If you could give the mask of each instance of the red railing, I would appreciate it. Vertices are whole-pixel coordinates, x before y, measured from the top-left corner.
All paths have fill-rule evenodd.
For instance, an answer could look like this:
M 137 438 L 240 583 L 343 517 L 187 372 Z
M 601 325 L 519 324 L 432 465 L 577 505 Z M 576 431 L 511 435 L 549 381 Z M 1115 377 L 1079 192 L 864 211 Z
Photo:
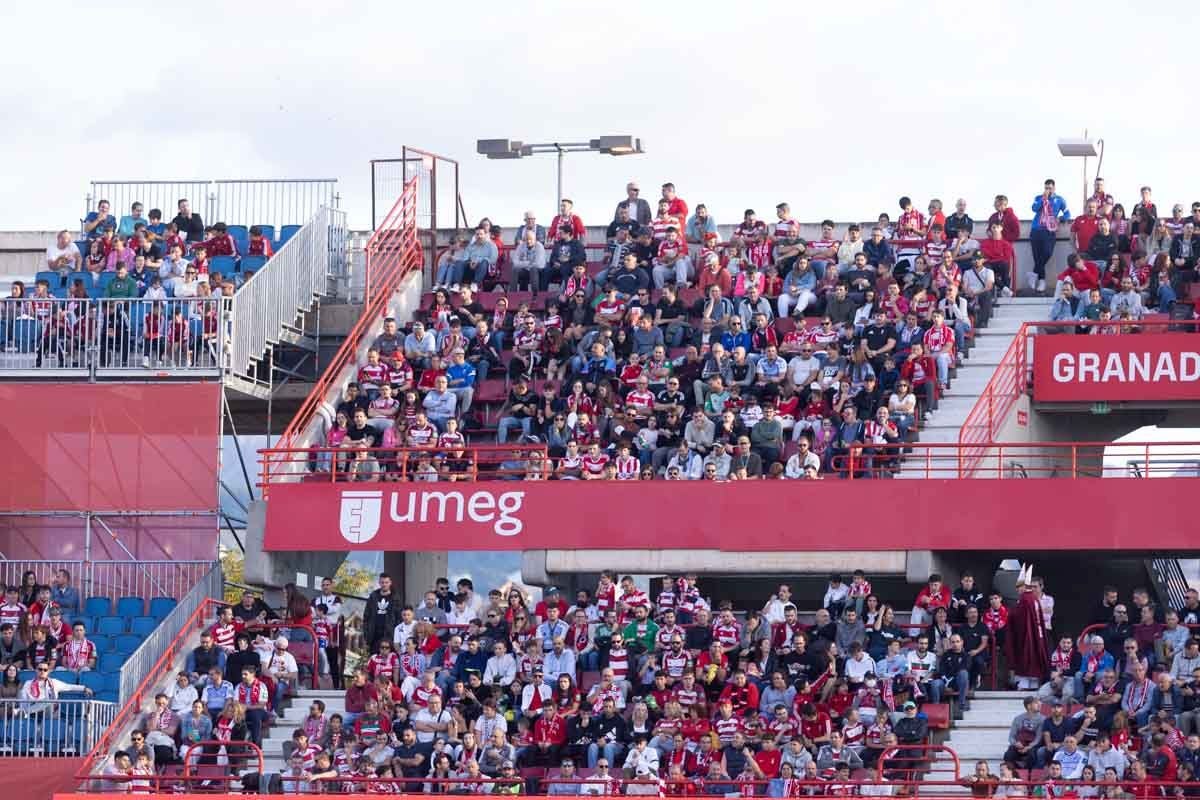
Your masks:
M 1152 478 L 1177 476 L 1179 464 L 1200 464 L 1200 441 L 1118 442 L 983 442 L 975 444 L 919 442 L 857 446 L 847 454 L 831 457 L 822 479 L 858 479 L 894 478 L 902 468 L 904 477 L 933 478 L 1110 478 L 1121 477 Z M 503 480 L 546 479 L 553 476 L 555 465 L 544 444 L 515 444 L 511 443 L 442 448 L 367 449 L 380 465 L 377 477 L 357 480 L 413 480 L 436 473 L 439 480 Z M 321 483 L 349 481 L 348 469 L 338 462 L 352 463 L 356 449 L 275 447 L 260 450 L 260 486 L 266 498 L 271 485 L 286 483 Z M 534 462 L 532 468 L 504 469 L 502 461 Z M 416 468 L 427 461 L 434 471 Z M 638 481 L 615 481 L 626 486 Z
M 535 475 L 546 480 L 552 475 L 552 464 L 545 444 L 497 443 L 454 447 L 405 447 L 396 449 L 374 448 L 268 448 L 260 450 L 261 466 L 259 487 L 266 498 L 271 484 L 304 482 L 395 481 L 424 480 L 436 476 L 438 480 L 523 480 Z M 366 453 L 380 466 L 373 477 L 358 477 L 354 468 L 356 453 Z M 508 460 L 518 460 L 524 465 L 533 462 L 533 466 L 510 470 L 503 465 Z
M 1040 321 L 1023 323 L 1004 354 L 991 379 L 960 427 L 959 444 L 964 447 L 964 467 L 968 473 L 973 471 L 980 457 L 989 450 L 1001 427 L 1020 397 L 1028 392 L 1031 382 L 1029 355 L 1029 338 L 1039 332 L 1062 331 L 1100 326 L 1132 329 L 1130 333 L 1152 329 L 1160 333 L 1162 329 L 1200 331 L 1200 320 L 1175 320 L 1164 318 L 1156 318 L 1137 321 L 1111 321 L 1107 323 L 1089 320 L 1052 322 Z
M 377 325 L 391 298 L 406 277 L 421 269 L 421 251 L 417 240 L 416 215 L 418 196 L 418 182 L 415 176 L 406 184 L 400 197 L 366 245 L 366 286 L 363 310 L 357 322 L 279 439 L 280 444 L 286 446 L 293 444 L 308 425 L 316 411 L 333 390 L 342 370 L 356 359 L 359 346 Z

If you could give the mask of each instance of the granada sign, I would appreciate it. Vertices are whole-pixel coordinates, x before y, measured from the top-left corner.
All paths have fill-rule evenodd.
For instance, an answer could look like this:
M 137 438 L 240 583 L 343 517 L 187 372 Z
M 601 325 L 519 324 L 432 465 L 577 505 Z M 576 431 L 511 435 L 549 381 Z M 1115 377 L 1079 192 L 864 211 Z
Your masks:
M 1077 335 L 1065 334 L 1038 334 L 1034 346 L 1034 400 L 1039 402 L 1148 401 L 1200 401 L 1200 335 L 1184 333 L 1158 334 Z
M 1153 531 L 1144 546 L 1163 550 L 1195 548 L 1195 516 L 1180 510 L 1176 498 L 1195 480 L 1180 478 L 1123 482 L 1120 491 L 1096 491 L 1097 479 L 1059 480 L 841 480 L 834 476 L 819 481 L 645 482 L 560 481 L 452 483 L 272 483 L 266 503 L 264 546 L 267 551 L 485 551 L 556 550 L 699 550 L 732 552 L 889 551 L 900 549 L 978 550 L 1002 539 L 1011 549 L 1128 549 L 1128 529 Z M 868 523 L 845 510 L 865 504 L 880 508 L 906 507 L 906 532 L 899 540 L 892 529 Z M 946 518 L 972 519 L 971 536 L 945 524 Z M 1038 527 L 1028 525 L 1028 508 L 1042 509 Z M 1061 531 L 1047 542 L 1045 529 Z

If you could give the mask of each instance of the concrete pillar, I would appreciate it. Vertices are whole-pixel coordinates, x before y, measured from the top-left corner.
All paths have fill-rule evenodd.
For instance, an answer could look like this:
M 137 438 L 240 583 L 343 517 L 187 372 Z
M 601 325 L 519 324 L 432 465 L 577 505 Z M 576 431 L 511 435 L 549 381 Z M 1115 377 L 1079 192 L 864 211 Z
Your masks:
M 395 586 L 406 604 L 418 605 L 425 591 L 433 587 L 437 578 L 447 576 L 448 566 L 448 552 L 421 551 L 423 552 L 385 552 L 383 560 L 384 571 L 392 575 Z

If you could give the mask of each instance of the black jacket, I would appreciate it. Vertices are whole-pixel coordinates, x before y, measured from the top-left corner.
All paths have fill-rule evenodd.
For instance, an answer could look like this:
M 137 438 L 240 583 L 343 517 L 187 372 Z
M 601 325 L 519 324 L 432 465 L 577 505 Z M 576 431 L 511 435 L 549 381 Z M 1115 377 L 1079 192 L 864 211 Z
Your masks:
M 385 637 L 390 638 L 399 618 L 401 604 L 400 599 L 394 590 L 384 597 L 380 589 L 376 589 L 369 596 L 364 610 L 363 621 L 363 633 L 368 642 L 372 644 L 376 641 Z

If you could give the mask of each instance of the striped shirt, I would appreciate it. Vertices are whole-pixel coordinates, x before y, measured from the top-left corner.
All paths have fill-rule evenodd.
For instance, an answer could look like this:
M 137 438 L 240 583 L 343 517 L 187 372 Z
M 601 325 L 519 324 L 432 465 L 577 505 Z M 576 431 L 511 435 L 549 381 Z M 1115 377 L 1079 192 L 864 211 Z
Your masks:
M 790 241 L 799 239 L 800 229 L 800 224 L 797 220 L 791 219 L 784 219 L 776 223 L 774 229 L 774 237 L 778 242 L 779 240 Z
M 211 631 L 215 644 L 229 653 L 234 652 L 234 643 L 236 636 L 240 629 L 236 623 L 231 623 L 227 625 L 215 624 Z
M 655 218 L 652 223 L 653 239 L 656 243 L 660 243 L 665 240 L 668 228 L 674 228 L 679 232 L 683 232 L 683 226 L 677 218 L 668 215 Z
M 72 670 L 80 670 L 88 666 L 89 662 L 96 657 L 96 647 L 91 641 L 86 639 L 82 640 L 70 639 L 62 647 L 63 667 Z
M 625 679 L 629 670 L 629 658 L 627 649 L 623 648 L 619 649 L 613 648 L 609 650 L 608 667 L 614 672 L 614 681 L 621 681 Z
M 687 651 L 684 651 L 677 655 L 671 652 L 665 653 L 662 658 L 663 671 L 670 677 L 676 679 L 680 679 L 686 670 L 691 659 Z

